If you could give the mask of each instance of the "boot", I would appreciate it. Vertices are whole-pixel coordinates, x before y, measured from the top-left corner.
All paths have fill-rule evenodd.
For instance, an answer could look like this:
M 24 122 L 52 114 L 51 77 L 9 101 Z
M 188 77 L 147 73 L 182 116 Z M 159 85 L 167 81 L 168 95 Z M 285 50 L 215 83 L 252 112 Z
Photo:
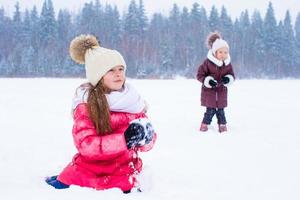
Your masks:
M 47 177 L 45 180 L 46 183 L 52 186 L 57 189 L 65 189 L 70 187 L 70 186 L 63 183 L 58 180 L 57 181 L 57 176 L 50 176 L 52 177 Z
M 208 130 L 208 125 L 204 123 L 201 123 L 200 130 L 200 131 L 205 132 Z
M 221 133 L 227 131 L 227 129 L 226 124 L 219 124 L 219 132 Z

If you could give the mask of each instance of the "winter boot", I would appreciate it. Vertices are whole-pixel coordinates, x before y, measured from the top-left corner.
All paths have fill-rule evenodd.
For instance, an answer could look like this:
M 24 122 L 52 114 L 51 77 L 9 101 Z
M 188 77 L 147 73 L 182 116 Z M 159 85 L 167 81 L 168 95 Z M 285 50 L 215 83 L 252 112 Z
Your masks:
M 47 177 L 45 180 L 46 183 L 52 186 L 57 189 L 64 189 L 69 188 L 69 185 L 67 185 L 63 183 L 58 180 L 57 181 L 57 176 L 50 176 L 52 177 Z
M 205 132 L 208 130 L 208 125 L 204 123 L 201 123 L 200 130 L 200 131 Z
M 227 131 L 227 129 L 226 124 L 219 124 L 219 132 L 221 133 Z

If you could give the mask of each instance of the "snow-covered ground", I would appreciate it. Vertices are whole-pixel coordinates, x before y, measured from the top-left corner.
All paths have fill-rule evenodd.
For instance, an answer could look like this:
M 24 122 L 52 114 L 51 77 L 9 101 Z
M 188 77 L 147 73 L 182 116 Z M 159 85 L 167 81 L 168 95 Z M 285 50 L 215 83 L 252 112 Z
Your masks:
M 158 139 L 156 145 L 152 151 L 142 154 L 145 167 L 143 180 L 145 191 L 141 193 L 133 193 L 125 195 L 117 189 L 101 191 L 73 186 L 65 190 L 56 190 L 44 183 L 45 176 L 58 174 L 71 159 L 76 151 L 71 136 L 72 119 L 70 114 L 71 101 L 75 88 L 83 81 L 79 79 L 0 79 L 0 199 L 29 199 L 33 200 L 58 199 L 103 199 L 107 200 L 124 199 L 197 200 L 201 199 L 206 200 L 280 200 L 284 199 L 293 200 L 300 199 L 300 80 L 237 80 L 231 87 L 229 93 L 229 105 L 226 111 L 229 132 L 222 134 L 218 133 L 215 118 L 207 134 L 198 131 L 204 110 L 200 105 L 200 83 L 195 80 L 178 79 L 174 80 L 129 80 L 143 95 L 150 105 L 149 115 L 158 134 Z

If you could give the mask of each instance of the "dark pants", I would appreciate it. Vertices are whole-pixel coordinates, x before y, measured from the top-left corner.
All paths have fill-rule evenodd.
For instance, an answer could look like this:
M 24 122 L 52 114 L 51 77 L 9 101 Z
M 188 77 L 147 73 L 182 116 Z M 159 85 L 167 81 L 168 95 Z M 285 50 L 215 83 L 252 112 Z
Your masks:
M 219 109 L 213 108 L 208 108 L 207 106 L 206 111 L 204 114 L 204 117 L 202 122 L 209 125 L 211 122 L 214 115 L 216 114 L 218 122 L 218 124 L 225 124 L 227 123 L 226 120 L 224 109 L 225 108 L 217 108 Z

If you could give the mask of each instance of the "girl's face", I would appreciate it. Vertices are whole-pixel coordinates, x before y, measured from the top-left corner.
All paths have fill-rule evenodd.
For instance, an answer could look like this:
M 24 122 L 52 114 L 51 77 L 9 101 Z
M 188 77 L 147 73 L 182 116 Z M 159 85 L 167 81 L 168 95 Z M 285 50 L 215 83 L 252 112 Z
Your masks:
M 116 66 L 107 72 L 103 77 L 103 83 L 105 87 L 112 91 L 120 90 L 122 87 L 125 81 L 125 72 L 124 67 L 120 65 L 121 66 Z
M 218 60 L 223 61 L 228 58 L 228 50 L 229 52 L 228 48 L 224 47 L 223 47 L 219 49 L 218 49 L 215 54 L 215 56 Z

